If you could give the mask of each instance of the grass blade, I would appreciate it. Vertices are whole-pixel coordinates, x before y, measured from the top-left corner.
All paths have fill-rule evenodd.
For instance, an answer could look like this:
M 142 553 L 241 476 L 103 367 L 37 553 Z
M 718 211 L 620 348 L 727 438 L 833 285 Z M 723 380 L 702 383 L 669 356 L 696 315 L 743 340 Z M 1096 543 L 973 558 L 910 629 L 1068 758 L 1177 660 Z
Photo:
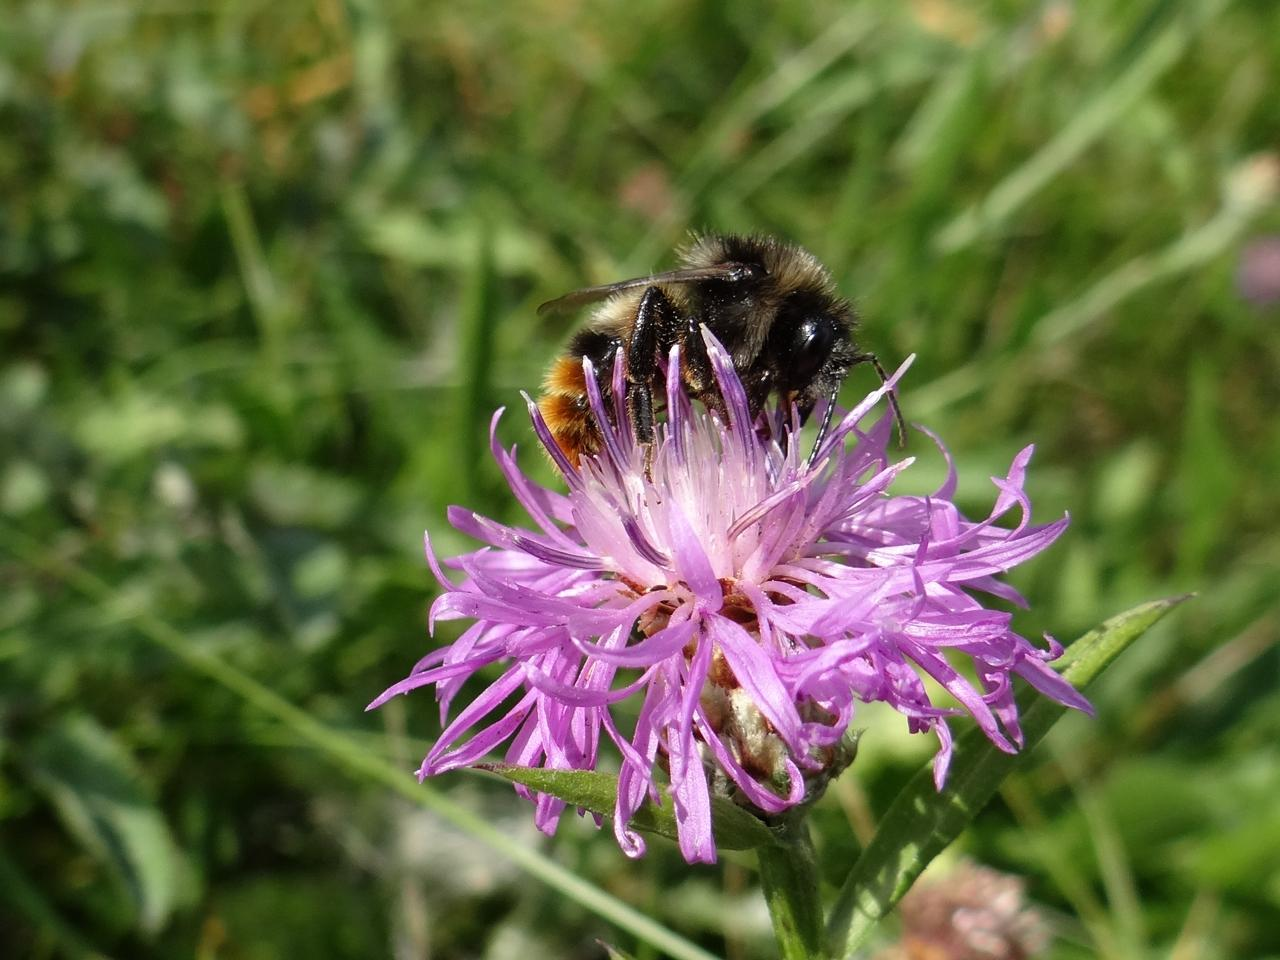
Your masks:
M 984 356 L 965 363 L 913 392 L 912 405 L 914 415 L 923 417 L 933 414 L 997 381 L 1018 374 L 1020 369 L 1038 377 L 1054 351 L 1113 315 L 1125 301 L 1152 286 L 1186 276 L 1225 254 L 1274 203 L 1280 191 L 1280 169 L 1271 155 L 1255 155 L 1232 168 L 1223 179 L 1223 202 L 1212 217 L 1193 227 L 1162 248 L 1137 255 L 1090 284 L 1083 292 L 1045 314 L 1036 324 L 1027 347 L 1001 355 Z
M 241 697 L 248 706 L 276 722 L 337 767 L 361 782 L 377 783 L 434 812 L 584 908 L 677 960 L 715 960 L 709 953 L 532 848 L 512 840 L 478 815 L 415 779 L 400 768 L 369 751 L 364 741 L 329 727 L 249 675 L 203 649 L 193 646 L 179 631 L 166 622 L 143 611 L 121 611 L 116 604 L 112 616 L 131 616 L 138 633 L 188 666 Z M 10 526 L 0 524 L 0 542 L 11 554 L 55 577 L 106 608 L 118 597 L 111 585 L 83 567 L 41 552 L 39 544 Z
M 934 253 L 950 254 L 970 246 L 997 227 L 1066 168 L 1125 115 L 1177 61 L 1195 36 L 1225 5 L 1225 0 L 1206 0 L 1187 10 L 1176 10 L 1170 15 L 1168 24 L 1136 53 L 1126 69 L 1099 89 L 1095 96 L 1081 107 L 1072 121 L 1031 157 L 996 184 L 982 201 L 963 211 L 940 229 L 933 239 Z

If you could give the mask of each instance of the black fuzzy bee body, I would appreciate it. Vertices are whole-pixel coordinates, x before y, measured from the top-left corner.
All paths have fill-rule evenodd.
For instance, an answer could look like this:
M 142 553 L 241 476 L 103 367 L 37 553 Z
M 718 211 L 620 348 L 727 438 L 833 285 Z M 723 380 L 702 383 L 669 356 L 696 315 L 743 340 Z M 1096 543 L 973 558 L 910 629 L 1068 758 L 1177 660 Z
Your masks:
M 640 443 L 653 442 L 654 396 L 664 376 L 670 346 L 681 344 L 683 385 L 690 396 L 716 409 L 721 406 L 701 333 L 704 325 L 728 351 L 745 388 L 752 414 L 759 412 L 771 394 L 797 406 L 803 423 L 823 398 L 829 400 L 817 443 L 825 435 L 833 402 L 851 366 L 871 362 L 883 381 L 886 375 L 874 355 L 858 351 L 853 339 L 856 318 L 850 303 L 839 295 L 827 269 L 805 249 L 767 236 L 699 235 L 678 254 L 682 266 L 672 271 L 576 291 L 541 306 L 539 312 L 603 301 L 548 373 L 539 406 L 551 432 L 572 463 L 599 450 L 599 434 L 587 405 L 581 360 L 589 357 L 599 374 L 606 377 L 616 354 L 622 351 L 628 386 L 628 413 Z M 894 401 L 893 407 L 901 435 L 901 417 Z

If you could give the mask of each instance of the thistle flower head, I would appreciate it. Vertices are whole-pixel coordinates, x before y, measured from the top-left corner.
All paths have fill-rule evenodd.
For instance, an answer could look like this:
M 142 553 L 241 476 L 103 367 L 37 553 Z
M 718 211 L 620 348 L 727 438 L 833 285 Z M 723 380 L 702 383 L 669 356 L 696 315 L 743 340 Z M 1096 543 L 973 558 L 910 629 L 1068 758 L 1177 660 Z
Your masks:
M 1041 914 L 1027 902 L 1025 884 L 1022 878 L 971 862 L 963 862 L 939 879 L 929 879 L 913 888 L 902 900 L 898 910 L 902 923 L 902 941 L 897 947 L 879 956 L 879 960 L 1030 960 L 1043 955 L 1050 942 L 1050 929 Z
M 614 833 L 629 856 L 643 853 L 644 841 L 627 824 L 647 797 L 659 802 L 660 770 L 669 781 L 682 853 L 688 861 L 714 861 L 709 797 L 721 792 L 767 816 L 805 802 L 848 757 L 841 746 L 858 702 L 885 701 L 905 716 L 911 731 L 936 734 L 935 780 L 941 788 L 951 753 L 950 718 L 968 712 L 997 747 L 1013 753 L 1023 742 L 1011 683 L 1015 674 L 1060 703 L 1087 710 L 1087 702 L 1045 664 L 1061 652 L 1052 640 L 1041 650 L 1011 630 L 1009 613 L 983 608 L 982 595 L 1023 602 L 997 575 L 1048 547 L 1065 528 L 1068 519 L 1033 527 L 1023 482 L 1031 447 L 1014 458 L 987 519 L 970 522 L 954 506 L 955 470 L 932 496 L 894 496 L 889 487 L 912 460 L 890 461 L 888 415 L 864 431 L 861 424 L 908 366 L 850 411 L 837 410 L 829 436 L 810 461 L 802 453 L 794 411 L 779 407 L 754 417 L 730 358 L 709 334 L 707 344 L 723 404 L 719 412 L 692 405 L 681 386 L 679 347 L 671 351 L 667 373 L 667 414 L 651 451 L 638 444 L 625 416 L 625 384 L 618 364 L 606 398 L 587 369 L 588 400 L 602 436 L 601 452 L 575 467 L 564 457 L 532 402 L 528 405 L 538 437 L 568 483 L 563 494 L 533 483 L 517 466 L 514 453 L 491 441 L 494 457 L 533 524 L 529 529 L 507 526 L 455 506 L 448 515 L 454 527 L 487 545 L 446 564 L 464 575 L 459 585 L 447 580 L 427 542 L 427 556 L 444 590 L 432 608 L 431 621 L 462 618 L 475 621 L 454 644 L 434 651 L 370 706 L 424 685 L 435 685 L 445 729 L 418 771 L 422 777 L 475 763 L 508 740 L 507 763 L 561 770 L 595 769 L 606 738 L 621 753 Z M 472 674 L 497 663 L 502 673 L 449 721 L 454 699 Z M 566 803 L 517 787 L 535 802 L 537 825 L 552 833 Z M 937 687 L 951 696 L 935 703 Z

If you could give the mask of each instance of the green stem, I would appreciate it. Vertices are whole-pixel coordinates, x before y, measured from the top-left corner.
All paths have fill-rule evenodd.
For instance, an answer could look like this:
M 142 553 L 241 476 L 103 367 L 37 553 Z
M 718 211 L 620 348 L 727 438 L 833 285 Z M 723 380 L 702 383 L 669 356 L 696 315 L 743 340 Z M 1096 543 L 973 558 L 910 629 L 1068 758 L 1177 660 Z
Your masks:
M 764 894 L 770 913 L 782 960 L 817 960 L 824 957 L 822 908 L 819 893 L 819 876 L 812 842 L 806 821 L 802 817 L 786 822 L 778 831 L 780 843 L 773 845 L 764 845 L 757 850 Z

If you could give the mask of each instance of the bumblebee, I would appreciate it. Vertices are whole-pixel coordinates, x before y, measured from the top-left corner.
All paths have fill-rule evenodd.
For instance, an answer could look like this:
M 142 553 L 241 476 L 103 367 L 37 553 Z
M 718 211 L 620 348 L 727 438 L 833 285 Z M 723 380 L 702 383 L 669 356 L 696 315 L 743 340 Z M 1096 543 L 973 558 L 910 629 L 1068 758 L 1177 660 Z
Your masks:
M 572 464 L 600 450 L 600 435 L 588 405 L 583 358 L 590 358 L 606 397 L 614 356 L 622 354 L 627 386 L 627 412 L 639 443 L 653 444 L 656 390 L 659 398 L 670 347 L 681 344 L 681 377 L 687 394 L 713 409 L 723 409 L 700 328 L 706 326 L 730 354 L 748 397 L 751 413 L 758 413 L 772 393 L 796 407 L 804 424 L 822 399 L 828 400 L 813 449 L 815 456 L 830 426 L 834 401 L 851 366 L 869 362 L 884 383 L 887 375 L 875 355 L 858 350 L 852 337 L 857 319 L 849 302 L 839 296 L 828 270 L 804 248 L 768 236 L 698 235 L 678 253 L 681 266 L 671 271 L 578 290 L 539 306 L 539 315 L 603 301 L 548 371 L 538 406 L 555 440 Z M 902 442 L 903 420 L 893 393 L 888 396 Z

